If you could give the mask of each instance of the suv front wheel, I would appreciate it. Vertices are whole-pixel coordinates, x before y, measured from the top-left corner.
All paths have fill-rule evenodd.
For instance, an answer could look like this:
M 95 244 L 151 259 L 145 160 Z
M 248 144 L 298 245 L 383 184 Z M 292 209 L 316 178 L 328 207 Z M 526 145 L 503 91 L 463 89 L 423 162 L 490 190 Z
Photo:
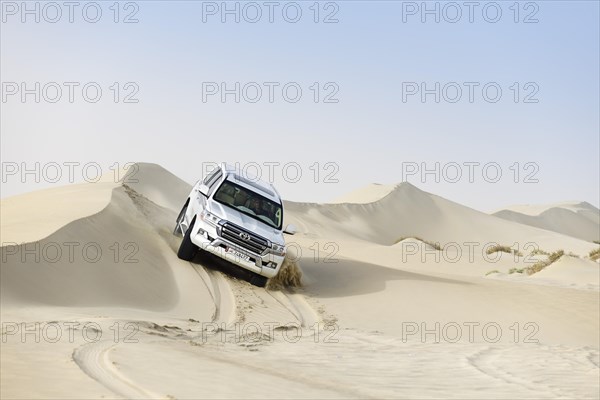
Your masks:
M 177 254 L 179 258 L 183 260 L 190 261 L 194 258 L 198 251 L 199 247 L 191 241 L 191 234 L 193 227 L 195 223 L 195 216 L 190 226 L 186 231 L 183 239 L 180 246 Z
M 253 273 L 253 275 L 250 280 L 250 283 L 255 286 L 260 287 L 265 287 L 268 279 L 267 277 L 262 276 L 255 273 Z
M 178 236 L 180 232 L 183 233 L 183 229 L 181 225 L 184 220 L 185 214 L 187 210 L 188 204 L 188 202 L 186 202 L 180 212 L 176 220 L 176 222 L 175 227 L 173 233 L 174 235 Z

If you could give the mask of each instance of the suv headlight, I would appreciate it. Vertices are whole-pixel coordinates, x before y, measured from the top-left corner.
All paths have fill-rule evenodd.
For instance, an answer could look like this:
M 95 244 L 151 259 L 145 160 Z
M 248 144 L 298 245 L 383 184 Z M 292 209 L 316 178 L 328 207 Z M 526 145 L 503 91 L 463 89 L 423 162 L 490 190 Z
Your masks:
M 272 250 L 272 253 L 279 256 L 285 256 L 286 254 L 286 250 L 285 246 L 279 245 L 274 243 L 273 242 L 271 246 Z
M 203 210 L 200 214 L 200 218 L 205 222 L 213 226 L 216 226 L 220 220 L 217 216 L 205 210 Z

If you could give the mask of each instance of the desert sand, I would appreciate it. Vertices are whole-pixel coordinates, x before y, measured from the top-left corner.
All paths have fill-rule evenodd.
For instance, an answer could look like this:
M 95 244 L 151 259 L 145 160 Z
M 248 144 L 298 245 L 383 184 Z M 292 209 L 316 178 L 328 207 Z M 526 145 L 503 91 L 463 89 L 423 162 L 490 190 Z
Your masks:
M 188 263 L 175 256 L 181 238 L 172 234 L 174 220 L 191 186 L 157 164 L 139 164 L 135 176 L 127 175 L 123 181 L 81 184 L 36 192 L 1 200 L 0 316 L 2 323 L 0 398 L 478 398 L 598 398 L 600 394 L 599 344 L 600 330 L 600 264 L 588 255 L 599 246 L 576 232 L 588 230 L 587 220 L 597 224 L 599 210 L 569 211 L 582 218 L 557 219 L 569 230 L 486 214 L 423 191 L 411 184 L 372 185 L 327 204 L 285 202 L 285 220 L 298 226 L 298 234 L 286 237 L 290 255 L 302 270 L 302 287 L 263 289 L 248 284 L 244 272 L 205 254 Z M 518 273 L 560 249 L 565 254 L 536 274 Z M 512 252 L 488 251 L 497 245 L 510 247 Z

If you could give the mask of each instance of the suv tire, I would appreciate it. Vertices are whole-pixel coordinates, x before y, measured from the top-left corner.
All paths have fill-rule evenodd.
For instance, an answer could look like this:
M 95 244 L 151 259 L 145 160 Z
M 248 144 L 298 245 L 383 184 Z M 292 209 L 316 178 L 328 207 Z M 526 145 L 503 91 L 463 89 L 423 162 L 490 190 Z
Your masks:
M 177 254 L 179 258 L 183 260 L 190 261 L 194 258 L 198 251 L 199 247 L 192 242 L 190 237 L 193 227 L 195 223 L 195 217 L 187 230 L 182 241 Z
M 267 282 L 268 278 L 254 273 L 250 280 L 250 283 L 255 286 L 260 287 L 265 287 Z

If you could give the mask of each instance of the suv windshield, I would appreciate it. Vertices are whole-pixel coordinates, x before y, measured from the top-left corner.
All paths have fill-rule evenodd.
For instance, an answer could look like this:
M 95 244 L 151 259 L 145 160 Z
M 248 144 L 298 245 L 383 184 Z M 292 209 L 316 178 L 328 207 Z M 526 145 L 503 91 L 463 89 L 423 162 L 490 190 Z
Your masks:
M 237 210 L 262 222 L 277 229 L 281 229 L 282 221 L 282 209 L 281 205 L 270 200 L 246 188 L 227 180 L 225 180 L 214 195 L 214 200 Z

